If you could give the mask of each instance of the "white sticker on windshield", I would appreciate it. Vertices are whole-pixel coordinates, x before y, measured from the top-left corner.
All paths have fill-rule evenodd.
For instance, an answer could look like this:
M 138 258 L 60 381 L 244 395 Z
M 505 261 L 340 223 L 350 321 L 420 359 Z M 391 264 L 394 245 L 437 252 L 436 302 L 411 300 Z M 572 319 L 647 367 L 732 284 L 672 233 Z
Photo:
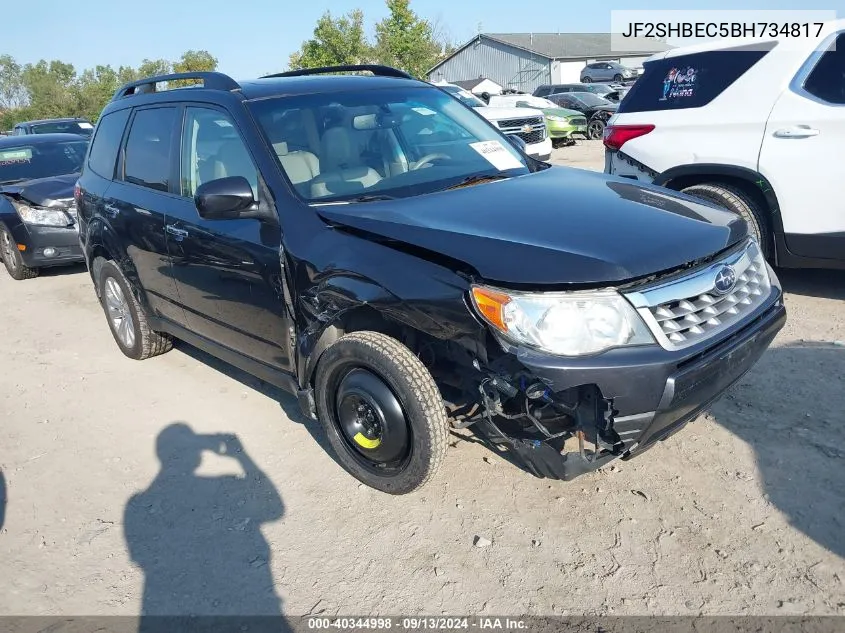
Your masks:
M 437 113 L 436 112 L 427 108 L 423 107 L 414 107 L 413 110 L 418 113 L 422 115 L 427 116 L 435 115 Z
M 524 167 L 524 165 L 515 157 L 498 141 L 486 141 L 482 142 L 471 143 L 470 146 L 496 168 L 500 170 L 505 170 Z
M 92 129 L 93 127 L 94 126 L 90 123 L 84 122 L 80 122 L 79 121 L 78 126 L 83 129 Z

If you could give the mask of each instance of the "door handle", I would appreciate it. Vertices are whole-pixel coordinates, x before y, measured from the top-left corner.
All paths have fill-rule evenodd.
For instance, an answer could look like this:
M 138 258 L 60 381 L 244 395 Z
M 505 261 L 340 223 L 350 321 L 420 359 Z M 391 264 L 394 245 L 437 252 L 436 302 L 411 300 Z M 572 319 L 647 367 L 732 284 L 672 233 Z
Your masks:
M 820 131 L 819 130 L 806 125 L 798 125 L 780 129 L 774 132 L 774 136 L 780 138 L 806 138 L 819 135 Z
M 120 212 L 119 208 L 111 204 L 105 204 L 104 209 L 105 213 L 112 219 L 116 218 Z
M 165 229 L 167 233 L 173 235 L 176 241 L 181 241 L 188 236 L 188 231 L 180 228 L 174 225 L 166 225 Z

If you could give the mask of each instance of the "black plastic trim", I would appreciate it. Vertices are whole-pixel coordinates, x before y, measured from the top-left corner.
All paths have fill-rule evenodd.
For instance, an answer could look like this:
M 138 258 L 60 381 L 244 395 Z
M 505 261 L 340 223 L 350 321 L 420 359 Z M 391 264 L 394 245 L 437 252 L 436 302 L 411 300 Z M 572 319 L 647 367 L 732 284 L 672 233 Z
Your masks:
M 845 232 L 837 233 L 815 234 L 783 234 L 784 242 L 792 256 L 799 259 L 806 267 L 808 262 L 814 262 L 814 267 L 845 268 Z
M 150 320 L 154 330 L 165 332 L 227 363 L 293 395 L 298 395 L 299 387 L 295 378 L 292 374 L 275 369 L 261 362 L 245 356 L 238 352 L 214 342 L 183 327 L 167 319 L 157 317 Z

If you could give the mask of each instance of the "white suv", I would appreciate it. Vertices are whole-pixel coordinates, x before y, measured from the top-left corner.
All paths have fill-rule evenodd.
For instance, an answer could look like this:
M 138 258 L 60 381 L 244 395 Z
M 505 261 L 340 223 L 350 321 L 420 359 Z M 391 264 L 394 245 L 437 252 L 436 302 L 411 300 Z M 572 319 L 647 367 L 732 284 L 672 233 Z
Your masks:
M 473 94 L 456 85 L 442 82 L 433 84 L 448 92 L 468 106 L 475 108 L 478 113 L 498 127 L 502 133 L 520 137 L 526 144 L 525 152 L 530 156 L 541 161 L 546 161 L 550 158 L 552 150 L 552 142 L 548 130 L 544 114 L 538 111 L 533 111 L 515 107 L 490 107 Z
M 845 268 L 845 94 L 845 19 L 825 24 L 819 44 L 772 40 L 740 45 L 718 42 L 667 51 L 651 57 L 644 65 L 644 73 L 623 100 L 617 112 L 609 121 L 605 133 L 605 172 L 678 190 L 717 203 L 742 215 L 774 264 L 787 267 Z

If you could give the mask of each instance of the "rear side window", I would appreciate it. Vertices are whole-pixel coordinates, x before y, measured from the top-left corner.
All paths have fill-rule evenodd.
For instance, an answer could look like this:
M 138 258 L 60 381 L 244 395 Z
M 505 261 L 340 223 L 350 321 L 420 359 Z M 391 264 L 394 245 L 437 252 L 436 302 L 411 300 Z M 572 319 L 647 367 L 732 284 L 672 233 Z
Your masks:
M 829 49 L 825 51 L 811 72 L 804 84 L 804 89 L 809 93 L 831 104 L 845 104 L 845 33 L 841 33 Z
M 704 107 L 712 101 L 757 63 L 775 46 L 773 42 L 766 50 L 761 50 L 760 45 L 697 53 L 652 61 L 645 64 L 644 73 L 625 96 L 618 110 L 619 113 L 674 110 Z
M 114 171 L 121 140 L 129 113 L 129 109 L 124 109 L 107 114 L 100 119 L 89 153 L 88 166 L 92 171 L 105 178 L 112 179 L 114 175 Z
M 126 145 L 124 167 L 124 181 L 161 191 L 168 191 L 171 173 L 171 150 L 174 127 L 177 111 L 175 107 L 164 107 L 138 110 L 132 122 Z
M 539 96 L 544 97 L 550 94 L 551 88 L 550 86 L 540 86 L 535 92 L 535 96 Z

